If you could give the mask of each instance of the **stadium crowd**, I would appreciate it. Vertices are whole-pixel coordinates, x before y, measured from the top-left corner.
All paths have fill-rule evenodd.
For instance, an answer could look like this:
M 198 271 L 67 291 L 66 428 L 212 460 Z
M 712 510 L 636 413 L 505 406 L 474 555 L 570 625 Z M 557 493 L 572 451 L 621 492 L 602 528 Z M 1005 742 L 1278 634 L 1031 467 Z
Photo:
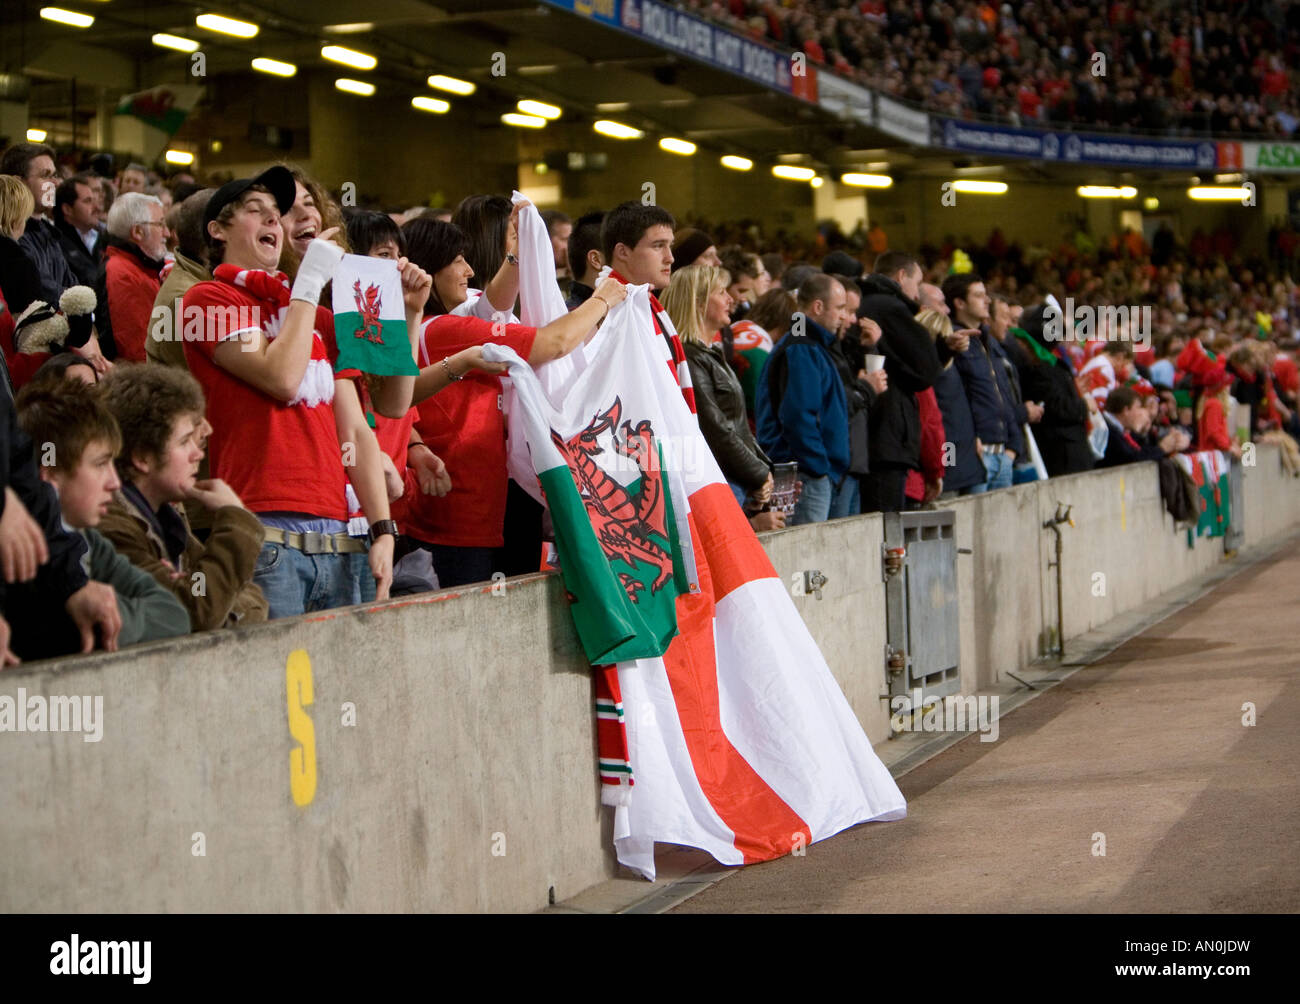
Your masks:
M 1294 74 L 1300 33 L 1300 7 L 1275 0 L 1203 0 L 1196 4 L 1094 0 L 1067 5 L 920 0 L 677 0 L 677 6 L 742 32 L 802 52 L 811 63 L 934 112 L 955 117 L 989 116 L 1014 125 L 1052 124 L 1180 134 L 1291 136 L 1300 120 L 1300 104 Z
M 482 345 L 505 342 L 535 367 L 573 351 L 624 297 L 627 282 L 651 286 L 654 335 L 738 503 L 759 531 L 873 511 L 898 511 L 1034 479 L 1206 449 L 1240 455 L 1244 440 L 1279 442 L 1289 468 L 1300 473 L 1294 333 L 1300 300 L 1287 272 L 1297 246 L 1289 228 L 1275 228 L 1266 260 L 1242 260 L 1229 235 L 1120 234 L 1097 240 L 1081 231 L 1059 248 L 1019 247 L 995 231 L 982 243 L 895 250 L 878 224 L 847 240 L 827 229 L 810 241 L 767 240 L 754 224 L 681 225 L 667 209 L 631 202 L 573 219 L 555 210 L 544 214 L 555 271 L 571 312 L 541 327 L 500 321 L 514 311 L 520 290 L 519 208 L 500 195 L 470 195 L 454 211 L 343 209 L 324 185 L 285 164 L 208 188 L 187 174 L 162 182 L 135 164 L 108 178 L 102 160 L 82 174 L 60 167 L 50 147 L 21 142 L 0 156 L 0 398 L 4 485 L 0 525 L 0 647 L 5 663 L 122 645 L 539 570 L 547 531 L 543 509 L 508 476 L 500 365 L 484 359 Z M 416 376 L 375 376 L 340 367 L 325 288 L 345 251 L 396 261 Z M 774 504 L 778 473 L 799 479 L 793 508 Z M 1249 410 L 1243 431 L 1234 417 L 1233 400 Z

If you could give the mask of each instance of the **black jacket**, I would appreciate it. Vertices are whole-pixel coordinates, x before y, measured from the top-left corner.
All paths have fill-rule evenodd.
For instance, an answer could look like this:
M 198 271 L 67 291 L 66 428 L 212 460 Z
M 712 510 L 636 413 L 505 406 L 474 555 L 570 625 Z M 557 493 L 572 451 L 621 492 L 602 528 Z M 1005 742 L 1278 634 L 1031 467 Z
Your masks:
M 38 477 L 32 441 L 17 424 L 14 405 L 7 392 L 0 391 L 0 513 L 7 501 L 3 488 L 12 488 L 46 537 L 50 557 L 31 582 L 6 584 L 0 579 L 0 608 L 12 630 L 11 647 L 20 658 L 32 659 L 78 651 L 81 639 L 63 606 L 69 597 L 89 581 L 82 560 L 88 549 L 82 535 L 64 528 L 55 490 Z
M 771 464 L 756 442 L 748 424 L 743 392 L 739 381 L 723 357 L 721 345 L 706 346 L 692 340 L 683 339 L 701 431 L 724 476 L 750 493 L 760 490 L 770 472 Z
M 849 474 L 862 475 L 869 473 L 869 411 L 878 395 L 872 386 L 864 380 L 858 379 L 857 374 L 865 366 L 846 339 L 837 339 L 830 347 L 830 354 L 846 391 L 849 427 L 850 457 Z
M 1159 460 L 1165 457 L 1164 451 L 1157 445 L 1142 442 L 1124 429 L 1119 421 L 1109 414 L 1105 414 L 1105 419 L 1109 427 L 1109 434 L 1104 457 L 1096 463 L 1099 468 L 1111 467 L 1150 460 Z
M 0 234 L 0 287 L 9 310 L 16 319 L 35 300 L 44 300 L 45 296 L 40 276 L 34 263 L 18 243 L 6 236 Z M 57 301 L 52 306 L 57 310 Z
M 99 231 L 93 250 L 88 250 L 75 228 L 65 222 L 55 224 L 64 254 L 79 284 L 94 288 L 97 281 L 99 271 L 107 241 L 105 232 Z
M 942 366 L 934 338 L 914 319 L 919 306 L 904 294 L 896 282 L 882 275 L 872 274 L 862 282 L 863 296 L 858 313 L 875 321 L 881 327 L 882 335 L 876 347 L 885 359 L 888 387 L 872 404 L 869 417 L 869 448 L 872 464 L 920 469 L 920 422 L 915 394 L 934 385 Z
M 1041 402 L 1044 408 L 1043 419 L 1035 426 L 1034 435 L 1049 475 L 1053 477 L 1092 469 L 1095 461 L 1087 441 L 1088 407 L 1076 388 L 1074 375 L 1068 363 L 1057 354 L 1043 336 L 1043 307 L 1036 307 L 1022 318 L 1024 330 L 1033 342 L 1021 356 L 1023 367 L 1020 371 L 1020 382 L 1025 399 Z
M 27 222 L 25 231 L 18 243 L 34 264 L 41 281 L 41 299 L 54 309 L 58 308 L 59 298 L 64 290 L 79 283 L 66 258 L 59 234 L 53 223 L 38 217 L 31 217 Z
M 942 415 L 945 440 L 953 446 L 955 465 L 944 468 L 944 491 L 965 489 L 986 481 L 987 472 L 982 459 L 975 447 L 976 430 L 966 390 L 955 362 L 943 369 L 934 386 L 935 397 Z

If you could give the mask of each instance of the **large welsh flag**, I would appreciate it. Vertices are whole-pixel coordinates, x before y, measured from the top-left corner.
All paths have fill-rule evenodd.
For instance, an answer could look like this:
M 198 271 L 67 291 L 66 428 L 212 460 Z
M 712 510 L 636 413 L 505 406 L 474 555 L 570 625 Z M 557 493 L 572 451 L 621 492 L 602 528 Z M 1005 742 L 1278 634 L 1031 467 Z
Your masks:
M 1175 459 L 1189 475 L 1196 486 L 1200 502 L 1200 513 L 1195 529 L 1196 536 L 1220 537 L 1226 533 L 1231 519 L 1230 507 L 1229 462 L 1221 451 L 1214 450 L 1175 455 Z
M 556 385 L 544 365 L 537 374 L 507 347 L 488 344 L 483 353 L 508 362 L 514 389 L 511 433 L 522 430 L 535 472 L 551 511 L 561 568 L 580 636 L 589 654 L 607 643 L 642 653 L 596 669 L 602 800 L 615 807 L 614 836 L 619 862 L 653 880 L 655 842 L 699 847 L 732 866 L 773 859 L 860 822 L 904 817 L 903 796 L 876 755 L 723 477 L 667 365 L 663 339 L 653 333 L 648 288 L 629 286 L 627 300 L 615 307 L 595 337 L 562 368 Z M 671 634 L 660 632 L 669 601 L 675 619 Z
M 345 254 L 336 268 L 332 281 L 332 298 L 338 354 L 336 372 L 350 369 L 381 376 L 418 374 L 409 339 L 400 278 L 395 261 L 350 254 Z

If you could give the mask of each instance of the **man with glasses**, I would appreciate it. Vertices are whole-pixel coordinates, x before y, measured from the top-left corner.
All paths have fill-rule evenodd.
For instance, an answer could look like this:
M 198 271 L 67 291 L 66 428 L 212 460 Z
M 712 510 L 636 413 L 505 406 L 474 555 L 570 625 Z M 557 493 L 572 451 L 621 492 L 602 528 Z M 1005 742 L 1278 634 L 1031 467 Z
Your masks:
M 145 345 L 153 306 L 161 284 L 160 273 L 164 263 L 167 232 L 162 204 L 158 198 L 138 192 L 129 192 L 118 197 L 108 215 L 107 244 L 97 292 L 100 300 L 97 323 L 105 356 L 140 362 L 146 361 Z
M 7 148 L 0 160 L 0 174 L 12 175 L 21 179 L 32 193 L 35 209 L 18 244 L 36 267 L 41 286 L 41 298 L 50 306 L 57 309 L 60 296 L 65 289 L 77 284 L 77 279 L 63 252 L 59 233 L 52 220 L 59 178 L 55 166 L 53 149 L 44 144 L 18 143 Z

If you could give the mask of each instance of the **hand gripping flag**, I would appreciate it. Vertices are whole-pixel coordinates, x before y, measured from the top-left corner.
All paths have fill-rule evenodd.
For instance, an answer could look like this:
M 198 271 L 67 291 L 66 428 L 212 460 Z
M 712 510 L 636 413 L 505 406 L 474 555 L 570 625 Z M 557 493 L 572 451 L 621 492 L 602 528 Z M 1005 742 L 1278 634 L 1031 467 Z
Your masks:
M 1200 514 L 1195 529 L 1195 536 L 1219 537 L 1225 534 L 1230 524 L 1230 509 L 1229 462 L 1220 450 L 1194 452 L 1190 454 L 1175 454 L 1174 458 L 1195 483 L 1200 502 Z M 1189 547 L 1192 538 L 1189 528 Z
M 545 365 L 537 374 L 508 348 L 488 343 L 484 355 L 509 363 L 517 412 L 536 476 L 550 505 L 562 573 L 583 647 L 593 661 L 620 658 L 598 715 L 604 800 L 615 805 L 615 843 L 619 862 L 653 880 L 656 841 L 702 848 L 727 865 L 773 859 L 860 822 L 903 818 L 906 801 L 873 750 L 706 446 L 653 333 L 648 288 L 628 285 L 628 294 L 584 349 L 581 372 L 567 372 L 562 395 L 547 394 Z M 623 764 L 606 762 L 606 730 L 626 727 L 627 751 Z M 609 783 L 621 769 L 635 771 L 636 787 Z M 671 600 L 674 625 L 664 633 L 662 614 Z
M 336 341 L 338 349 L 336 372 L 351 369 L 382 376 L 418 374 L 409 339 L 400 278 L 395 261 L 345 254 L 336 269 L 332 281 Z

